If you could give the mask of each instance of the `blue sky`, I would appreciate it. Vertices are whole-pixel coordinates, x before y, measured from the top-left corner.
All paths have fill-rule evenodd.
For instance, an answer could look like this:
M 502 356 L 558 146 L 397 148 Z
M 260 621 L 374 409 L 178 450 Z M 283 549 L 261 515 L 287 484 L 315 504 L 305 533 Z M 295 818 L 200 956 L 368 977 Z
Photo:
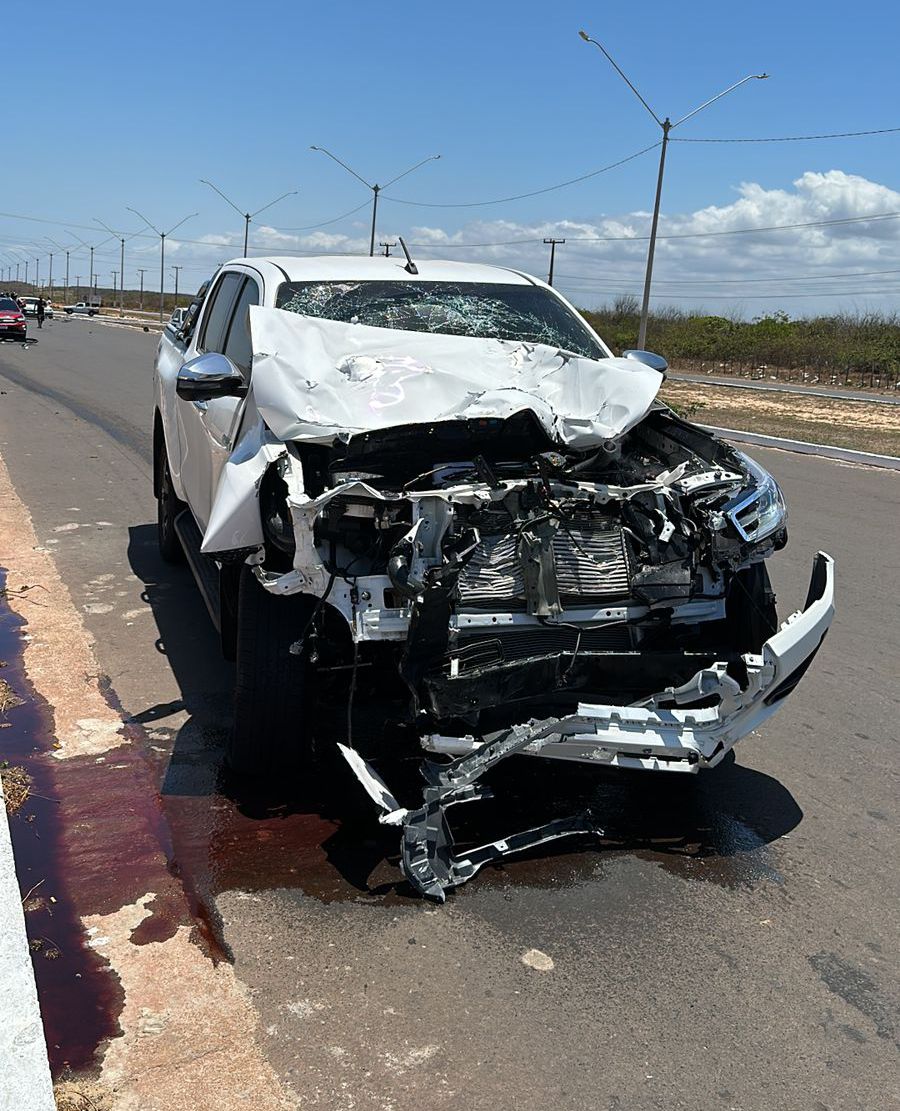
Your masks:
M 536 239 L 562 233 L 573 240 L 558 255 L 559 286 L 581 303 L 595 303 L 639 285 L 644 245 L 583 243 L 616 231 L 643 236 L 655 182 L 657 152 L 578 185 L 507 204 L 469 208 L 404 206 L 394 198 L 437 204 L 479 201 L 542 188 L 603 166 L 656 141 L 657 127 L 597 50 L 577 37 L 582 26 L 605 44 L 659 115 L 680 116 L 747 73 L 768 71 L 772 79 L 747 84 L 675 132 L 684 138 L 789 135 L 900 126 L 896 53 L 900 18 L 895 4 L 783 2 L 614 5 L 586 2 L 372 3 L 281 3 L 45 5 L 41 24 L 30 22 L 24 48 L 4 54 L 4 85 L 21 109 L 21 148 L 7 151 L 3 211 L 86 226 L 96 217 L 124 231 L 140 227 L 125 206 L 133 205 L 164 229 L 197 210 L 180 234 L 201 243 L 172 242 L 171 261 L 183 264 L 182 284 L 193 285 L 240 241 L 241 219 L 198 179 L 206 177 L 251 211 L 292 187 L 301 192 L 268 211 L 250 239 L 262 250 L 359 250 L 367 243 L 367 210 L 318 230 L 287 231 L 328 220 L 367 201 L 365 188 L 309 145 L 328 146 L 369 180 L 383 182 L 430 153 L 443 155 L 384 194 L 379 232 L 430 245 L 419 252 L 493 260 L 545 272 L 545 248 L 539 243 L 474 250 L 452 244 Z M 776 144 L 674 144 L 670 148 L 660 230 L 681 234 L 900 211 L 899 134 L 854 139 Z M 671 242 L 660 246 L 658 301 L 750 312 L 781 306 L 797 313 L 836 305 L 892 307 L 900 276 L 880 273 L 900 264 L 900 220 L 811 231 Z M 65 227 L 0 217 L 0 246 L 33 254 L 46 235 L 68 243 Z M 134 284 L 137 264 L 156 282 L 157 245 L 140 237 L 130 242 L 126 283 Z M 106 283 L 119 254 L 110 244 L 98 252 L 96 269 Z M 796 287 L 807 296 L 775 304 Z

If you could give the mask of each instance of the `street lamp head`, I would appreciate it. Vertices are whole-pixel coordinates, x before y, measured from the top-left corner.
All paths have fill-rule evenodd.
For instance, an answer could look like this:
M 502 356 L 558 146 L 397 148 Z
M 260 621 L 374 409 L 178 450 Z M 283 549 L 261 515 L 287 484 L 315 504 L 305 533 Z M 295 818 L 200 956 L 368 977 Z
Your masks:
M 754 78 L 759 80 L 768 79 L 770 75 L 766 73 L 765 73 L 757 75 L 753 75 Z
M 581 29 L 578 33 L 580 38 L 584 41 L 589 42 L 590 38 L 585 30 Z

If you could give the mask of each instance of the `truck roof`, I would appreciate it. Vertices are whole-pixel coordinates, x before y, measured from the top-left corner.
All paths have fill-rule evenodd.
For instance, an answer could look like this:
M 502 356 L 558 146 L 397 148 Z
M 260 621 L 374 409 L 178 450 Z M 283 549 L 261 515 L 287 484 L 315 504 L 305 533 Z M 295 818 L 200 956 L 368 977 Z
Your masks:
M 519 271 L 504 267 L 450 260 L 419 260 L 412 255 L 419 273 L 413 276 L 405 269 L 406 261 L 402 255 L 388 258 L 381 256 L 371 257 L 347 255 L 298 256 L 282 255 L 232 259 L 224 265 L 246 264 L 258 269 L 281 271 L 282 280 L 301 281 L 369 281 L 373 280 L 394 281 L 438 281 L 530 285 L 545 285 L 542 281 Z

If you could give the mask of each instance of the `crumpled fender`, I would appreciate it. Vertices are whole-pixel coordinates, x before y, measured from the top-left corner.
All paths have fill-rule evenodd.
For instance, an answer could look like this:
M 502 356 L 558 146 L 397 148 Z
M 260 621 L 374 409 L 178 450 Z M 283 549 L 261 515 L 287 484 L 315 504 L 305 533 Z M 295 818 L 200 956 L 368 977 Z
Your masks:
M 272 462 L 287 454 L 285 445 L 266 428 L 261 418 L 257 418 L 243 433 L 221 472 L 201 550 L 206 554 L 258 547 L 264 542 L 259 505 L 259 488 L 262 477 Z

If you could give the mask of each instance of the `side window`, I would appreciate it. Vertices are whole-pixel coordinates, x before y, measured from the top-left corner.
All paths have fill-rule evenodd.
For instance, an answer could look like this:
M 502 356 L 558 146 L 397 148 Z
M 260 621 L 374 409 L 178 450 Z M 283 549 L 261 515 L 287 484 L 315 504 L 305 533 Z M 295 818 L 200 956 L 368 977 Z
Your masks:
M 231 324 L 223 353 L 249 378 L 251 368 L 252 354 L 249 321 L 249 306 L 259 304 L 259 289 L 255 280 L 248 277 L 236 301 Z
M 235 272 L 225 272 L 212 294 L 212 302 L 206 315 L 201 338 L 198 346 L 202 352 L 223 352 L 226 333 L 236 295 L 244 276 Z

